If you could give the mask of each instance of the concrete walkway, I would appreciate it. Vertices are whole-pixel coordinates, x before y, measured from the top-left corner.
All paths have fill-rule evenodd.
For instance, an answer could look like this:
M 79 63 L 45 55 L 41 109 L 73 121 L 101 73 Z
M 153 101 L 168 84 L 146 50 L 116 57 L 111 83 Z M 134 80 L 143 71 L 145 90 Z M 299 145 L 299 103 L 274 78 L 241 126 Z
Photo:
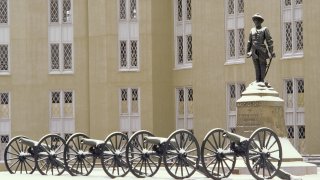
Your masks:
M 0 180 L 89 180 L 100 180 L 111 179 L 105 174 L 103 170 L 99 168 L 95 168 L 89 176 L 78 176 L 74 177 L 70 176 L 67 172 L 60 176 L 44 176 L 35 171 L 35 173 L 31 175 L 21 174 L 10 174 L 7 172 L 0 172 Z M 164 167 L 161 167 L 156 175 L 154 177 L 146 178 L 143 179 L 147 180 L 162 180 L 173 179 L 166 171 Z M 256 180 L 250 175 L 231 175 L 231 176 L 225 179 L 226 180 Z M 308 180 L 320 180 L 320 167 L 318 167 L 318 174 L 314 175 L 308 175 L 300 177 L 294 178 L 295 180 L 297 179 Z M 207 178 L 201 174 L 196 172 L 191 178 L 187 178 L 190 180 L 196 180 L 200 179 L 201 180 L 209 179 L 211 178 Z M 123 178 L 115 178 L 118 179 L 138 179 L 130 173 L 125 177 Z M 278 180 L 280 179 L 278 178 L 273 178 Z

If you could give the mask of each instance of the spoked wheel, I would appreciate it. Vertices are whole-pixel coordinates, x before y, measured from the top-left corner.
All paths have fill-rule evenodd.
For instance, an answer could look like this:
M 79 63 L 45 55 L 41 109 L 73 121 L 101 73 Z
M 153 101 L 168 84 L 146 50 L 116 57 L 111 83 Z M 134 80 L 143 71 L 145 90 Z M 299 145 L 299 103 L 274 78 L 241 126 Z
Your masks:
M 106 147 L 107 147 L 106 152 L 105 150 L 101 159 L 102 166 L 107 175 L 112 178 L 119 177 L 124 177 L 129 171 L 125 154 L 126 150 L 126 147 L 128 143 L 128 136 L 120 132 L 114 132 L 107 137 L 105 141 Z
M 153 146 L 154 148 L 154 145 L 144 141 L 145 137 L 154 136 L 153 134 L 147 131 L 143 130 L 137 132 L 132 135 L 128 142 L 128 144 L 126 148 L 126 159 L 128 163 L 128 166 L 131 173 L 140 178 L 147 177 L 152 177 L 158 170 L 160 166 L 162 158 L 161 157 L 158 153 L 154 151 Z
M 259 128 L 252 134 L 249 140 L 248 144 L 246 160 L 247 166 L 251 174 L 257 179 L 272 179 L 278 172 L 281 166 L 282 158 L 282 149 L 280 141 L 278 137 L 271 129 L 267 128 Z
M 39 142 L 37 146 L 38 156 L 36 156 L 36 166 L 38 171 L 43 175 L 61 175 L 65 170 L 63 159 L 63 155 L 66 144 L 65 140 L 58 135 L 53 134 L 49 134 L 49 135 L 44 136 Z
M 194 173 L 198 167 L 199 163 L 200 149 L 199 145 L 195 137 L 190 131 L 186 130 L 177 130 L 170 135 L 167 140 L 166 145 L 164 156 L 163 155 L 165 167 L 168 173 L 174 178 L 178 179 L 187 178 L 194 174 Z
M 31 147 L 27 145 L 23 144 L 19 142 L 20 138 L 24 138 L 28 139 L 27 137 L 21 136 L 16 136 L 10 140 L 5 149 L 4 156 L 5 165 L 8 171 L 12 174 L 18 173 L 23 174 L 23 173 L 27 174 L 31 174 L 35 171 L 36 165 L 34 150 L 34 147 Z
M 228 177 L 232 172 L 235 166 L 236 160 L 236 156 L 234 152 L 230 150 L 230 140 L 226 137 L 222 136 L 224 131 L 225 130 L 217 128 L 210 131 L 209 131 L 205 137 L 201 147 L 201 158 L 202 164 L 206 171 L 208 175 L 212 178 L 216 179 L 220 179 Z
M 70 175 L 74 176 L 77 175 L 81 175 L 85 176 L 89 175 L 92 171 L 94 167 L 96 158 L 95 158 L 89 150 L 90 146 L 89 146 L 80 142 L 84 138 L 88 138 L 88 136 L 82 133 L 75 133 L 68 139 L 66 143 L 66 147 L 64 153 L 64 163 L 66 168 Z

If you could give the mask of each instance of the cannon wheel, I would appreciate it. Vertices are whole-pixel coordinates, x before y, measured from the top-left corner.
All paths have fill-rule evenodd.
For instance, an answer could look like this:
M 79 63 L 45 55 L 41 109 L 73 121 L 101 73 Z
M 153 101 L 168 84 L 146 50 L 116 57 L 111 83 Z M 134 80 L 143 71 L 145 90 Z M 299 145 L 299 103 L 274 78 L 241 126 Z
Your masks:
M 282 149 L 280 141 L 278 137 L 271 129 L 267 128 L 259 128 L 251 135 L 248 144 L 246 159 L 246 163 L 250 173 L 257 179 L 272 179 L 278 172 L 281 166 L 282 158 Z
M 128 141 L 128 136 L 120 132 L 114 132 L 107 137 L 105 141 L 106 146 L 108 151 L 104 151 L 104 153 L 101 159 L 102 166 L 105 172 L 109 177 L 113 178 L 120 177 L 124 177 L 129 171 L 127 163 L 125 154 Z
M 84 145 L 86 144 L 81 143 L 82 138 L 88 138 L 88 136 L 82 133 L 76 133 L 69 137 L 69 138 L 66 143 L 66 147 L 64 151 L 64 162 L 66 169 L 69 173 L 69 174 L 73 176 L 80 175 L 86 176 L 90 174 L 94 168 L 96 157 L 93 156 L 89 151 L 90 146 Z
M 148 143 L 144 141 L 144 138 L 150 136 L 154 136 L 153 134 L 147 131 L 143 130 L 139 131 L 138 131 L 132 135 L 128 142 L 128 144 L 126 148 L 126 161 L 127 159 L 129 169 L 132 174 L 139 178 L 148 177 L 152 177 L 159 169 L 161 163 L 162 157 L 157 153 L 153 150 L 153 144 Z
M 36 167 L 39 172 L 43 175 L 62 175 L 65 170 L 63 159 L 63 155 L 66 144 L 65 140 L 58 135 L 54 134 L 49 134 L 41 138 L 37 146 L 38 155 L 36 157 Z
M 166 143 L 164 157 L 163 155 L 164 160 L 164 164 L 167 171 L 173 178 L 178 179 L 187 178 L 193 175 L 197 169 L 199 165 L 200 149 L 198 142 L 194 136 L 190 131 L 181 129 L 183 130 L 178 130 L 172 133 L 168 138 Z
M 32 174 L 35 170 L 36 166 L 35 155 L 33 152 L 33 147 L 20 143 L 19 140 L 21 138 L 28 138 L 24 136 L 17 136 L 13 138 L 12 138 L 7 145 L 4 152 L 4 157 L 5 165 L 7 169 L 11 174 L 16 174 L 14 173 L 20 172 L 20 174 L 24 173 L 28 174 Z
M 236 156 L 234 152 L 230 150 L 230 145 L 231 143 L 229 139 L 223 136 L 224 129 L 216 128 L 208 132 L 204 139 L 202 143 L 201 150 L 201 158 L 202 164 L 206 171 L 209 176 L 214 179 L 220 179 L 228 177 L 232 172 L 235 166 L 236 160 Z

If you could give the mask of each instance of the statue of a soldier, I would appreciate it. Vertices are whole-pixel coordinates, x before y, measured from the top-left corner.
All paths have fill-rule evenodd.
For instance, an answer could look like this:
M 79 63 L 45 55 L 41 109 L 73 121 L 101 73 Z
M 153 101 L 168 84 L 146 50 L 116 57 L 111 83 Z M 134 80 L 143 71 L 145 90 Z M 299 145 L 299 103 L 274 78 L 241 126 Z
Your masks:
M 264 82 L 265 74 L 266 76 L 267 59 L 275 57 L 275 53 L 273 51 L 273 41 L 269 31 L 267 27 L 262 27 L 262 25 L 261 25 L 264 20 L 262 16 L 261 15 L 257 13 L 252 18 L 253 21 L 255 25 L 256 26 L 251 29 L 249 36 L 249 40 L 247 46 L 247 58 L 248 58 L 252 57 L 256 75 L 256 82 Z M 266 46 L 264 42 L 266 41 L 267 47 Z M 270 52 L 270 57 L 269 55 Z

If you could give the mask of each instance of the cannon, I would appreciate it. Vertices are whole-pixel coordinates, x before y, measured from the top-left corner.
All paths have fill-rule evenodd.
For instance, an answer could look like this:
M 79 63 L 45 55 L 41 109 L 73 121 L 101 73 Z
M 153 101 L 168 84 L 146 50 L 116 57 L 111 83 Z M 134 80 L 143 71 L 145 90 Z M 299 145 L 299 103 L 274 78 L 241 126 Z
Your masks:
M 238 157 L 242 157 L 251 175 L 257 179 L 271 179 L 275 176 L 281 174 L 280 168 L 282 161 L 282 149 L 280 141 L 278 137 L 271 129 L 263 127 L 256 130 L 251 134 L 250 138 L 243 137 L 234 133 L 228 132 L 220 128 L 214 129 L 208 132 L 203 141 L 201 147 L 201 159 L 202 165 L 209 176 L 214 179 L 220 179 L 228 177 L 233 172 L 237 158 Z
M 164 165 L 164 166 L 169 175 L 176 179 L 188 178 L 193 175 L 195 171 L 199 171 L 206 175 L 206 171 L 203 170 L 199 164 L 200 162 L 200 147 L 195 137 L 190 131 L 181 129 L 174 132 L 167 138 L 161 137 L 156 137 L 148 131 L 144 130 L 138 131 L 131 136 L 128 142 L 126 149 L 126 157 L 128 164 L 129 169 L 131 173 L 135 176 L 139 178 L 147 177 L 151 177 L 156 174 L 160 167 L 162 160 Z
M 63 159 L 63 153 L 66 144 L 65 140 L 58 135 L 54 134 L 48 134 L 41 138 L 40 141 L 36 141 L 32 140 L 27 137 L 23 136 L 17 136 L 11 139 L 7 145 L 5 149 L 4 155 L 5 165 L 8 171 L 12 174 L 19 173 L 32 174 L 36 169 L 43 175 L 61 175 L 65 170 Z
M 125 152 L 128 141 L 128 136 L 120 132 L 114 132 L 108 136 L 105 140 L 90 139 L 86 134 L 82 133 L 76 133 L 69 137 L 66 143 L 65 149 L 63 155 L 63 157 L 66 168 L 70 175 L 74 176 L 79 175 L 87 176 L 91 173 L 96 163 L 96 159 L 100 159 L 102 167 L 105 172 L 108 176 L 112 178 L 125 176 L 129 172 L 128 167 L 125 156 Z

